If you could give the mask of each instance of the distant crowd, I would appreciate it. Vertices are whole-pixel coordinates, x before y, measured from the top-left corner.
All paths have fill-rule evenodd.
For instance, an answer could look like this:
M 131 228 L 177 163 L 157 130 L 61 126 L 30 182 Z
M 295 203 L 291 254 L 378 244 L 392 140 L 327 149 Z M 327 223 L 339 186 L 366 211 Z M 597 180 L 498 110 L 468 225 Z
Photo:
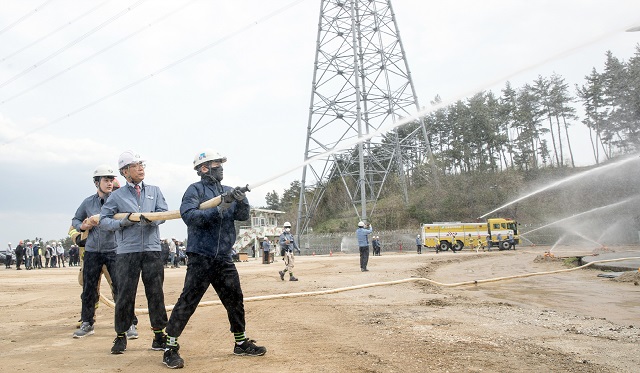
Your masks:
M 17 247 L 13 248 L 11 242 L 9 242 L 6 249 L 4 258 L 5 268 L 9 270 L 14 263 L 17 270 L 22 270 L 23 265 L 26 270 L 48 268 L 58 268 L 67 266 L 71 267 L 80 265 L 80 252 L 77 245 L 73 245 L 67 250 L 62 246 L 61 242 L 54 242 L 44 245 L 40 242 L 20 241 Z
M 74 244 L 67 249 L 64 248 L 61 242 L 54 242 L 44 245 L 37 241 L 21 241 L 14 249 L 11 242 L 9 242 L 5 251 L 5 255 L 0 257 L 5 262 L 5 268 L 8 269 L 15 265 L 17 271 L 24 269 L 28 270 L 47 268 L 55 268 L 80 266 L 80 250 L 78 246 Z M 161 243 L 165 268 L 177 268 L 187 264 L 186 248 L 183 241 L 179 241 L 174 238 L 168 239 L 162 238 Z

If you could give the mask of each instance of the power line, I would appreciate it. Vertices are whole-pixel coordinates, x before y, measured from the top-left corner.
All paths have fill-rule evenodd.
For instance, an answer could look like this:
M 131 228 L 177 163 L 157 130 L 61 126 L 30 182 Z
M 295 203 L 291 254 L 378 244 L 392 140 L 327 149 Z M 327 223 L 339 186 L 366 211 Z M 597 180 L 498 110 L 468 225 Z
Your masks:
M 19 73 L 14 76 L 8 80 L 0 84 L 0 88 L 2 88 L 8 84 L 38 67 L 42 65 L 53 58 L 72 46 L 78 43 L 99 30 L 103 28 L 146 1 L 147 0 L 139 0 L 138 2 L 126 8 L 106 21 L 102 23 L 86 33 L 56 51 L 38 62 Z
M 23 95 L 48 82 L 81 65 L 86 62 L 120 44 L 142 32 L 151 27 L 175 14 L 197 1 L 198 0 L 193 0 L 169 12 L 146 25 L 102 49 L 95 53 L 72 65 L 52 75 L 40 82 L 5 99 L 0 101 L 0 105 L 3 105 Z
M 3 62 L 10 58 L 35 45 L 47 38 L 58 32 L 82 18 L 90 14 L 101 7 L 110 0 L 107 0 L 103 2 L 92 8 L 88 11 L 79 16 L 72 20 L 64 24 L 53 31 L 43 36 L 29 44 L 11 53 L 0 60 L 0 62 Z
M 149 79 L 192 58 L 221 43 L 237 36 L 261 23 L 274 17 L 305 0 L 296 0 L 273 12 L 268 14 L 249 24 L 211 43 L 206 45 L 182 58 L 171 63 L 158 70 L 120 88 L 78 108 L 52 121 L 35 128 L 9 140 L 1 144 L 2 147 L 19 139 L 27 136 L 66 119 L 96 105 L 105 100 L 136 86 Z
M 47 0 L 29 13 L 26 14 L 11 24 L 0 30 L 0 35 L 17 25 L 26 19 L 31 16 L 54 0 Z

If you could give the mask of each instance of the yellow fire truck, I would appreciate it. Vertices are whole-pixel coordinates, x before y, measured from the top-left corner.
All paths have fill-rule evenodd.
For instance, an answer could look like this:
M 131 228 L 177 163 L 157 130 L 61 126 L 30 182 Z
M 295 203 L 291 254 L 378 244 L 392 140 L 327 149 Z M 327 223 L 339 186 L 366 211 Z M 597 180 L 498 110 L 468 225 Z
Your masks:
M 519 240 L 517 226 L 517 222 L 511 219 L 497 218 L 491 218 L 484 222 L 474 223 L 452 222 L 437 222 L 430 224 L 422 224 L 421 229 L 421 238 L 425 247 L 429 247 L 436 248 L 440 251 L 445 251 L 451 249 L 454 251 L 460 251 L 464 246 L 471 247 L 477 247 L 482 246 L 490 248 L 495 246 L 502 250 L 515 249 L 515 245 L 519 244 Z

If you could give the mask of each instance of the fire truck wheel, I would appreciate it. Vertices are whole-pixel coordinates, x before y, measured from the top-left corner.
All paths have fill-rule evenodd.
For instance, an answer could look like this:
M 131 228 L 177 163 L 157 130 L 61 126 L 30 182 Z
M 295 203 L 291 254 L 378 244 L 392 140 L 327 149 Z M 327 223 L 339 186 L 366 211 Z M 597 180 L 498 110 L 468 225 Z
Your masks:
M 439 250 L 441 251 L 445 251 L 449 250 L 450 246 L 449 242 L 445 241 L 441 241 L 439 245 Z
M 464 245 L 461 241 L 457 240 L 455 244 L 455 245 L 452 246 L 452 251 L 461 251 L 463 249 Z

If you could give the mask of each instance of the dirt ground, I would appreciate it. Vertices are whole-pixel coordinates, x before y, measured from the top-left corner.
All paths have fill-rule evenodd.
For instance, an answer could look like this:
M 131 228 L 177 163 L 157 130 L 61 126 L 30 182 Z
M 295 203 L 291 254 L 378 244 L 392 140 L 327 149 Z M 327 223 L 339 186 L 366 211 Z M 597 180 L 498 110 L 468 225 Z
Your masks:
M 283 267 L 278 257 L 274 264 L 264 265 L 254 259 L 238 264 L 246 300 L 248 335 L 269 349 L 264 357 L 237 357 L 232 354 L 232 339 L 224 309 L 219 304 L 198 308 L 180 339 L 181 353 L 187 371 L 264 372 L 634 372 L 640 371 L 640 292 L 636 274 L 628 281 L 617 281 L 596 276 L 602 271 L 589 269 L 458 287 L 437 286 L 426 282 L 411 282 L 370 287 L 331 294 L 256 301 L 250 297 L 325 290 L 418 277 L 424 277 L 443 283 L 454 283 L 566 268 L 561 260 L 536 260 L 548 247 L 519 247 L 517 251 L 476 253 L 465 250 L 458 253 L 387 253 L 370 259 L 369 272 L 360 272 L 357 254 L 297 257 L 295 272 L 300 282 L 280 281 L 277 271 Z M 104 304 L 98 308 L 95 334 L 82 339 L 72 339 L 80 311 L 80 288 L 77 282 L 77 268 L 18 271 L 0 269 L 0 311 L 5 321 L 0 340 L 1 372 L 155 372 L 166 368 L 162 363 L 162 353 L 150 350 L 152 336 L 147 315 L 140 316 L 140 339 L 130 341 L 124 355 L 110 355 L 110 348 L 114 337 L 113 310 Z M 165 297 L 167 305 L 173 305 L 179 296 L 186 268 L 165 270 Z M 144 294 L 139 290 L 137 308 L 146 307 Z M 217 300 L 215 293 L 210 289 L 203 300 Z M 580 248 L 572 248 L 566 254 L 580 253 Z

